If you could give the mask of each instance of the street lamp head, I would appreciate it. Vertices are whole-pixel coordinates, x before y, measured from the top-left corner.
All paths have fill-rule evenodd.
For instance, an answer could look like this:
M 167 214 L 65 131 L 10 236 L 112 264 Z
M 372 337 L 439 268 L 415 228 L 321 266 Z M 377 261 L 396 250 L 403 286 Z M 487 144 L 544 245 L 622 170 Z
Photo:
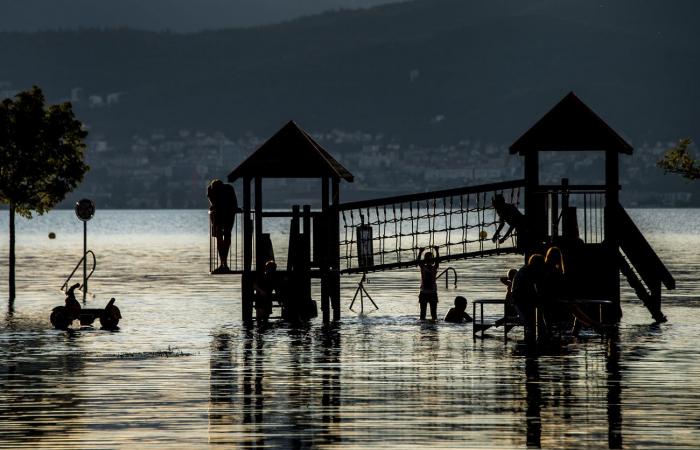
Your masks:
M 95 211 L 95 204 L 92 200 L 88 199 L 82 199 L 76 203 L 75 208 L 75 214 L 81 221 L 86 222 L 93 218 Z

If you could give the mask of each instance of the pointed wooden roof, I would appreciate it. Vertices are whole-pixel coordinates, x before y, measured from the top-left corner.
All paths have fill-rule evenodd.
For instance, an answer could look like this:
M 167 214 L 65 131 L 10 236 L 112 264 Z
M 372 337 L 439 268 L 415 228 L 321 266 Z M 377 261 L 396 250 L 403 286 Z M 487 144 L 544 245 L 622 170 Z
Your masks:
M 523 154 L 536 151 L 613 151 L 632 155 L 632 146 L 628 143 L 572 92 L 570 92 L 514 143 L 510 147 L 510 154 Z
M 239 178 L 246 177 L 281 178 L 320 178 L 326 176 L 334 178 L 341 178 L 349 182 L 353 182 L 353 175 L 338 162 L 307 133 L 298 126 L 294 121 L 290 121 L 228 175 L 228 181 L 233 182 Z

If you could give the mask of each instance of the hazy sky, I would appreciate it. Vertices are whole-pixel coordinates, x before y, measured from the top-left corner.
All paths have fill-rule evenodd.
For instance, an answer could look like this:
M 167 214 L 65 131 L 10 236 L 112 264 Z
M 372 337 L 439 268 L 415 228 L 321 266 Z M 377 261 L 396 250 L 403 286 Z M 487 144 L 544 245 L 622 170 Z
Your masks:
M 302 16 L 340 8 L 361 8 L 396 2 L 401 0 L 0 0 L 0 31 L 20 31 L 54 29 L 71 29 L 81 27 L 127 27 L 151 30 L 195 31 L 203 29 L 213 29 L 250 26 L 279 22 Z

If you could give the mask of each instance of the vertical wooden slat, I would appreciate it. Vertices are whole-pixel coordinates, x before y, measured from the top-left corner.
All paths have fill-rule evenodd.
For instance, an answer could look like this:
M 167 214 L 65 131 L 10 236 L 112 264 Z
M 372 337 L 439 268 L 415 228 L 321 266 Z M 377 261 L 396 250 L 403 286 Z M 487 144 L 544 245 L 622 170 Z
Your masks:
M 253 282 L 251 270 L 252 262 L 252 226 L 250 218 L 251 208 L 251 190 L 250 188 L 251 180 L 250 176 L 243 179 L 243 242 L 244 264 L 243 268 L 244 272 L 241 278 L 242 318 L 244 322 L 252 321 L 253 301 Z
M 321 252 L 322 256 L 322 260 L 319 265 L 321 274 L 321 305 L 323 322 L 327 324 L 330 320 L 329 299 L 330 294 L 329 287 L 329 278 L 328 274 L 330 249 L 327 247 Z M 322 236 L 322 242 L 329 242 L 329 179 L 327 175 L 322 178 L 322 198 L 321 202 L 322 216 L 322 221 L 323 225 L 321 230 Z

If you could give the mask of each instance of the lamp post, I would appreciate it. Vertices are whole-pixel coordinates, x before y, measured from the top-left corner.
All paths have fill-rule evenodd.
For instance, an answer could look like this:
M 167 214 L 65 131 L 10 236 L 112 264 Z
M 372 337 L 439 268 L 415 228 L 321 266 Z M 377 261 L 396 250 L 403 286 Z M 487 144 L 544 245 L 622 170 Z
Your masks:
M 85 302 L 88 288 L 87 283 L 87 265 L 86 261 L 87 247 L 87 222 L 94 217 L 95 209 L 95 205 L 93 201 L 89 199 L 82 199 L 75 204 L 75 214 L 83 223 L 83 242 L 84 246 L 82 259 L 83 263 L 83 282 L 82 286 L 83 296 L 83 302 Z

